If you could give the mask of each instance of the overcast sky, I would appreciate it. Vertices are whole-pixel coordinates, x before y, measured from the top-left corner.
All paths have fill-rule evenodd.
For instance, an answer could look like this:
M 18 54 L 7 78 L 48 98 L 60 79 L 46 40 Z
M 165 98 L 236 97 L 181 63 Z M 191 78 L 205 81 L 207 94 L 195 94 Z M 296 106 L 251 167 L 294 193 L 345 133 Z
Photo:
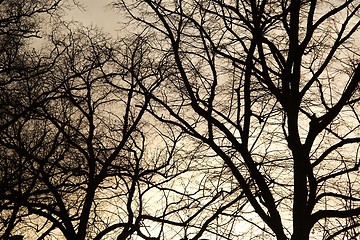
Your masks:
M 80 9 L 74 8 L 69 14 L 70 19 L 72 19 L 81 22 L 85 25 L 91 25 L 99 27 L 104 29 L 104 31 L 112 34 L 116 34 L 116 30 L 120 28 L 119 24 L 116 24 L 121 21 L 121 17 L 119 13 L 110 8 L 109 8 L 108 4 L 113 0 L 78 0 L 86 9 L 86 11 L 81 11 Z

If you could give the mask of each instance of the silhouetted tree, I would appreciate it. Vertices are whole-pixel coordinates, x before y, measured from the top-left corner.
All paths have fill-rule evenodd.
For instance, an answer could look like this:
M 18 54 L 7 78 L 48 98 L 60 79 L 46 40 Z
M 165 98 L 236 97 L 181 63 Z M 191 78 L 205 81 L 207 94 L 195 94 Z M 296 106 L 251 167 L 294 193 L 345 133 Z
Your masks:
M 21 235 L 15 235 L 13 236 L 12 236 L 8 239 L 11 240 L 23 240 L 24 237 Z
M 0 67 L 1 115 L 0 130 L 3 130 L 18 119 L 25 116 L 28 111 L 40 101 L 47 92 L 39 92 L 29 100 L 28 97 L 29 92 L 38 90 L 35 82 L 31 78 L 41 78 L 41 75 L 48 70 L 54 58 L 45 54 L 41 56 L 32 46 L 35 46 L 37 41 L 42 37 L 42 26 L 44 23 L 44 19 L 54 21 L 54 23 L 59 16 L 65 1 L 58 0 L 32 1 L 19 0 L 19 1 L 9 0 L 0 1 L 0 55 L 1 63 Z
M 185 0 L 153 1 L 153 0 L 115 1 L 114 6 L 126 10 L 134 22 L 144 26 L 144 31 L 154 34 L 158 44 L 153 49 L 154 54 L 165 56 L 173 65 L 157 75 L 160 87 L 151 92 L 143 87 L 144 96 L 151 96 L 148 111 L 159 121 L 187 133 L 193 141 L 189 140 L 189 144 L 199 142 L 207 145 L 226 165 L 226 173 L 218 175 L 218 181 L 236 185 L 238 194 L 244 194 L 248 202 L 239 213 L 223 211 L 207 220 L 221 227 L 211 233 L 226 239 L 236 239 L 236 234 L 247 233 L 249 237 L 301 240 L 310 239 L 356 239 L 359 234 L 360 199 L 359 195 L 360 135 L 359 103 L 360 61 L 359 52 L 360 1 L 354 0 L 339 1 L 312 0 L 308 1 L 296 0 L 267 1 L 263 0 L 245 1 L 231 0 L 191 1 Z M 202 222 L 200 226 L 193 222 L 188 238 L 199 239 L 205 230 L 211 232 L 213 225 Z M 228 225 L 222 217 L 230 217 L 237 220 Z M 203 161 L 212 164 L 216 160 L 204 158 Z
M 42 20 L 61 15 L 62 1 L 0 1 L 0 232 L 2 240 L 19 235 L 34 239 L 58 238 L 73 239 L 230 239 L 356 239 L 360 231 L 359 180 L 360 150 L 359 87 L 360 78 L 358 30 L 360 23 L 360 2 L 356 0 L 337 1 L 333 0 L 229 1 L 151 0 L 117 0 L 113 6 L 126 10 L 137 32 L 118 39 L 113 39 L 97 30 L 52 19 L 56 25 L 41 33 Z M 46 35 L 39 50 L 33 40 Z
M 97 30 L 64 22 L 58 19 L 45 32 L 41 32 L 41 20 L 38 15 L 43 13 L 46 20 L 58 14 L 60 2 L 14 1 L 2 1 L 0 6 L 3 16 L 1 53 L 2 63 L 1 73 L 0 160 L 0 232 L 2 240 L 22 235 L 26 238 L 41 239 L 52 237 L 71 239 L 99 239 L 115 237 L 125 239 L 136 235 L 146 239 L 160 238 L 169 233 L 166 224 L 170 220 L 180 227 L 186 227 L 189 221 L 200 215 L 202 209 L 193 195 L 201 191 L 207 191 L 207 204 L 215 203 L 224 193 L 218 193 L 214 198 L 204 186 L 194 190 L 189 184 L 195 173 L 186 174 L 190 170 L 195 171 L 197 151 L 183 143 L 183 132 L 164 127 L 158 128 L 151 119 L 143 119 L 151 96 L 141 94 L 143 88 L 150 92 L 158 88 L 157 73 L 167 65 L 151 53 L 152 49 L 147 38 L 136 36 L 114 40 Z M 188 217 L 178 216 L 180 212 L 188 212 Z M 196 211 L 190 214 L 189 208 L 195 209 L 196 204 Z M 32 41 L 41 37 L 40 42 Z M 202 193 L 204 202 L 206 194 Z
M 0 2 L 0 139 L 6 141 L 7 137 L 7 132 L 15 128 L 15 125 L 19 125 L 18 121 L 22 119 L 26 119 L 30 112 L 46 99 L 52 88 L 45 88 L 39 89 L 39 85 L 42 84 L 40 80 L 52 65 L 54 57 L 46 55 L 41 55 L 30 47 L 42 36 L 41 31 L 41 27 L 45 19 L 57 19 L 65 3 L 59 0 L 31 1 L 21 1 L 5 0 Z M 21 201 L 33 185 L 32 175 L 29 175 L 28 164 L 24 163 L 24 159 L 11 149 L 1 145 L 0 148 L 0 221 L 0 239 L 8 239 L 12 230 L 20 220 L 19 215 L 23 214 L 21 208 Z
M 3 131 L 4 138 L 0 140 L 0 145 L 16 159 L 12 164 L 18 164 L 16 178 L 12 182 L 20 192 L 21 200 L 12 199 L 20 210 L 14 215 L 18 229 L 28 237 L 41 239 L 52 236 L 60 236 L 67 239 L 94 239 L 109 238 L 118 235 L 118 239 L 127 239 L 133 235 L 137 235 L 147 239 L 149 230 L 157 227 L 143 223 L 166 217 L 163 209 L 167 207 L 163 196 L 182 195 L 170 187 L 177 177 L 188 170 L 188 166 L 177 159 L 185 155 L 178 144 L 182 138 L 181 132 L 172 132 L 168 129 L 168 135 L 143 118 L 151 98 L 140 93 L 140 86 L 138 82 L 150 92 L 157 87 L 157 79 L 153 77 L 151 64 L 155 65 L 158 60 L 150 58 L 146 39 L 140 37 L 128 38 L 115 42 L 97 30 L 83 27 L 75 30 L 71 25 L 59 25 L 51 35 L 51 39 L 56 58 L 51 67 L 40 80 L 33 76 L 32 80 L 39 80 L 39 89 L 57 86 L 45 100 Z M 167 203 L 175 204 L 174 200 L 168 199 Z M 176 214 L 175 206 L 171 211 Z M 9 162 L 10 156 L 4 156 Z M 190 151 L 185 151 L 191 158 Z M 16 206 L 9 206 L 10 211 Z

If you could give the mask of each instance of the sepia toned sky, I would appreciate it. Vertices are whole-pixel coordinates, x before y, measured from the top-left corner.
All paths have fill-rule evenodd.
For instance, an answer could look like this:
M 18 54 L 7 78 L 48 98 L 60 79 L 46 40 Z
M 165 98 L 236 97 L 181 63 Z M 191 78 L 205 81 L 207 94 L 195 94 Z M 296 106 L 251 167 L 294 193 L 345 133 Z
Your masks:
M 85 9 L 85 11 L 75 7 L 70 11 L 68 17 L 73 20 L 80 22 L 86 26 L 93 26 L 101 28 L 106 32 L 112 34 L 117 35 L 121 27 L 118 23 L 122 21 L 121 14 L 117 12 L 108 5 L 113 1 L 111 0 L 77 0 Z

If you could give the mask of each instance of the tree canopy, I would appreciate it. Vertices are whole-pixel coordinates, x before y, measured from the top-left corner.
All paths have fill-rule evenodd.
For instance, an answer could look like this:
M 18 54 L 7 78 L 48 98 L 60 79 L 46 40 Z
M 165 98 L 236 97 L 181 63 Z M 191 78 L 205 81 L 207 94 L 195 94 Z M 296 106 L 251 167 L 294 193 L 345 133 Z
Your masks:
M 3 60 L 0 69 L 0 236 L 5 240 L 20 234 L 27 239 L 274 239 L 282 240 L 331 239 L 357 239 L 360 234 L 360 190 L 359 177 L 360 155 L 360 57 L 359 52 L 360 0 L 285 0 L 277 1 L 255 0 L 213 0 L 209 1 L 187 0 L 115 0 L 111 5 L 127 18 L 123 36 L 115 38 L 93 28 L 75 25 L 60 19 L 46 32 L 41 32 L 41 20 L 67 11 L 61 1 L 31 1 L 20 3 L 7 0 L 0 2 L 0 56 Z M 32 48 L 31 39 L 39 36 L 40 32 L 44 35 L 44 47 L 39 50 Z

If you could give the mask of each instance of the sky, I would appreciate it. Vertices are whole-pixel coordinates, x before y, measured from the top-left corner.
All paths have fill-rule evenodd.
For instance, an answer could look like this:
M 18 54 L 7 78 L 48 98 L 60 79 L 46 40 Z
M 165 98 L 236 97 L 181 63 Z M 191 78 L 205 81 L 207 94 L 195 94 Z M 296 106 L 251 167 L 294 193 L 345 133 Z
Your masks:
M 112 0 L 76 0 L 85 7 L 85 11 L 78 8 L 75 8 L 70 11 L 68 17 L 73 20 L 80 22 L 87 26 L 95 26 L 103 29 L 105 32 L 117 35 L 118 30 L 121 26 L 117 23 L 121 22 L 121 14 L 110 8 L 108 5 Z

